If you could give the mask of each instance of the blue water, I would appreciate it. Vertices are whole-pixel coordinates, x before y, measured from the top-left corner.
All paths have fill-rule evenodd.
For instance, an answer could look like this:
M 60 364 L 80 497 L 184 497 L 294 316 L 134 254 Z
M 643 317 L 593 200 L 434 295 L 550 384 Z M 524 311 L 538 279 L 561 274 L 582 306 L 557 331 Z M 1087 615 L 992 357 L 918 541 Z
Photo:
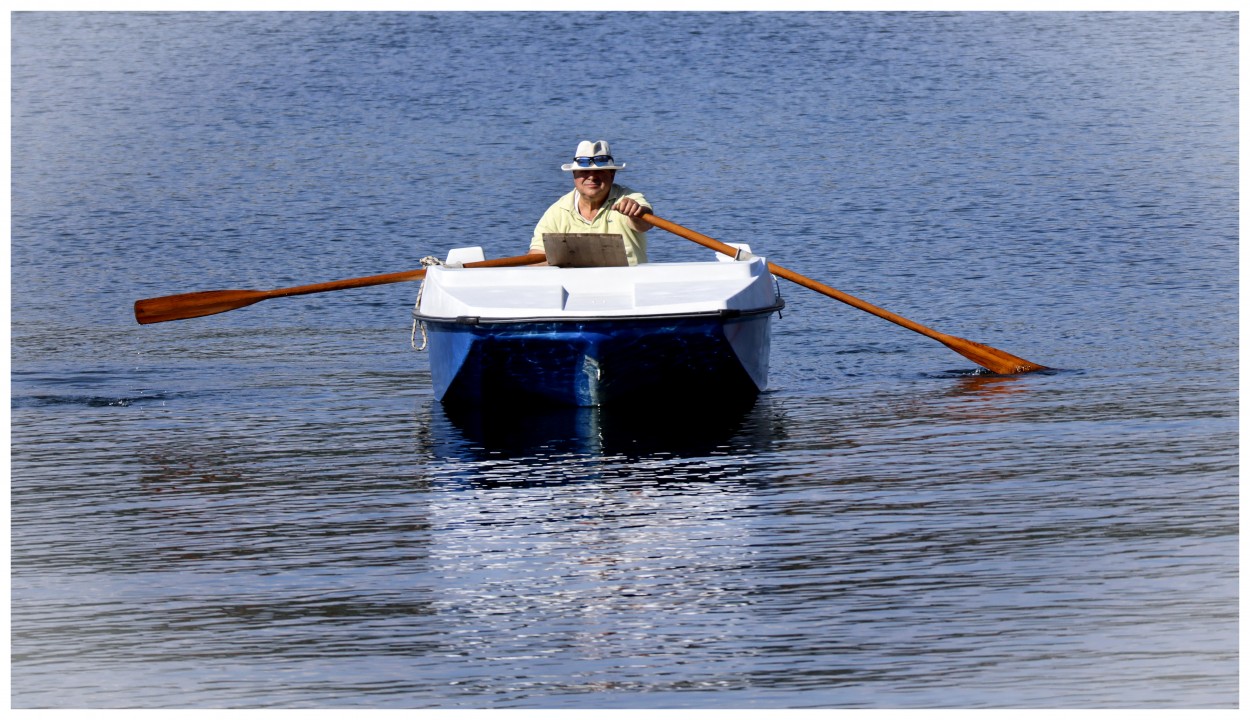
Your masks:
M 1231 13 L 449 13 L 443 14 L 19 13 L 12 16 L 11 419 L 11 705 L 23 707 L 827 708 L 1056 707 L 1129 708 L 1238 706 L 1238 15 Z M 618 179 L 646 193 L 658 215 L 727 242 L 747 242 L 768 259 L 926 325 L 1059 369 L 1016 377 L 988 376 L 941 344 L 791 284 L 782 286 L 788 309 L 773 322 L 771 389 L 742 412 L 710 413 L 677 397 L 655 397 L 653 411 L 453 412 L 432 399 L 427 356 L 410 348 L 412 283 L 274 300 L 208 318 L 138 327 L 131 313 L 135 299 L 195 290 L 280 287 L 411 269 L 454 246 L 482 246 L 489 258 L 523 253 L 540 212 L 571 185 L 558 169 L 578 140 L 603 138 L 629 166 Z M 648 253 L 655 262 L 708 258 L 710 252 L 656 229 Z

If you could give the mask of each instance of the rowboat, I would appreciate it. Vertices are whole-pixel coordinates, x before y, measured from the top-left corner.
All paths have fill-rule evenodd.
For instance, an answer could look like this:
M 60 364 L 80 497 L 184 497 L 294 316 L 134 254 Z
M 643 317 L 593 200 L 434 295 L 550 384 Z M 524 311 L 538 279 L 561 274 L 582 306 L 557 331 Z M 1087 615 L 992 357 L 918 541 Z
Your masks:
M 984 344 L 943 333 L 751 254 L 748 247 L 724 243 L 648 213 L 646 222 L 727 256 L 730 269 L 711 263 L 688 263 L 620 268 L 624 247 L 616 246 L 617 260 L 607 263 L 619 236 L 591 234 L 590 251 L 575 268 L 560 262 L 539 270 L 496 270 L 494 275 L 462 276 L 466 268 L 512 268 L 533 264 L 533 255 L 485 260 L 480 248 L 462 248 L 449 255 L 447 264 L 434 269 L 428 306 L 418 293 L 414 325 L 435 335 L 431 364 L 437 397 L 445 402 L 536 398 L 579 407 L 594 407 L 607 402 L 648 401 L 654 392 L 676 390 L 687 396 L 704 393 L 723 399 L 738 393 L 758 393 L 767 383 L 769 333 L 768 317 L 783 306 L 773 277 L 777 276 L 937 341 L 994 374 L 1010 375 L 1052 370 L 1047 367 Z M 431 278 L 425 268 L 268 290 L 218 290 L 193 292 L 136 300 L 133 315 L 141 325 L 219 314 L 271 299 Z M 554 238 L 571 260 L 575 254 L 571 236 Z M 543 236 L 549 262 L 552 248 Z
M 721 256 L 710 262 L 647 263 L 628 267 L 462 267 L 485 257 L 480 247 L 454 249 L 443 263 L 428 268 L 413 311 L 414 322 L 428 348 L 434 396 L 446 405 L 520 402 L 579 407 L 651 402 L 659 398 L 738 400 L 755 396 L 767 387 L 771 316 L 785 306 L 765 259 L 743 253 L 744 260 Z

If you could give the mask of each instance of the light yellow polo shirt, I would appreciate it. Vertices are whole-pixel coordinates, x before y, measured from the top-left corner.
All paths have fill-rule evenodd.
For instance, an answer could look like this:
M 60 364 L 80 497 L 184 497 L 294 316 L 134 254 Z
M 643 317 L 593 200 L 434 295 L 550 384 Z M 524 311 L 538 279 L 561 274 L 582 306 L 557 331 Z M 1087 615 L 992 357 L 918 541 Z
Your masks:
M 577 208 L 577 191 L 573 190 L 550 206 L 536 225 L 530 250 L 544 251 L 543 233 L 589 233 L 620 234 L 624 240 L 627 258 L 631 266 L 647 262 L 645 233 L 637 232 L 629 222 L 627 217 L 611 209 L 622 197 L 629 197 L 647 207 L 651 207 L 642 194 L 635 192 L 624 186 L 613 184 L 607 200 L 592 221 L 584 220 Z

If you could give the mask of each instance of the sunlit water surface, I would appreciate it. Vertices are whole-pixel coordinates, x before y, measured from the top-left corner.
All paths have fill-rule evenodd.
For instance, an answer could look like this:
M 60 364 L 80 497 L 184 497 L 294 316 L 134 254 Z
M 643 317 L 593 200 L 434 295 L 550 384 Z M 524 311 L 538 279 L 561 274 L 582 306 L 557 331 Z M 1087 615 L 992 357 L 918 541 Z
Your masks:
M 1238 704 L 1237 261 L 1237 18 L 1236 14 L 21 14 L 12 17 L 11 703 L 16 707 L 1234 707 Z M 660 396 L 646 410 L 454 410 L 432 400 L 427 357 L 410 348 L 411 284 L 276 300 L 211 318 L 139 327 L 130 313 L 135 299 L 191 290 L 278 287 L 408 269 L 457 245 L 481 245 L 489 257 L 521 253 L 538 214 L 570 184 L 557 168 L 578 139 L 605 137 L 630 166 L 618 179 L 646 192 L 660 215 L 725 241 L 747 242 L 772 260 L 913 319 L 1059 369 L 1020 377 L 987 376 L 942 345 L 790 284 L 773 334 L 771 389 L 751 406 L 723 411 Z M 653 261 L 701 259 L 707 252 L 657 229 L 650 238 Z

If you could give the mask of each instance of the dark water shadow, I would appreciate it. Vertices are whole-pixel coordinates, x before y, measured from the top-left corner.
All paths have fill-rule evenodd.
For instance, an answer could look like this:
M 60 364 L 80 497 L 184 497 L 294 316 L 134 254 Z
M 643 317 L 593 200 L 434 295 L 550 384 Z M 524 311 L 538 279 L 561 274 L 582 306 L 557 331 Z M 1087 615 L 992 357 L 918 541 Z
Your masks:
M 782 433 L 775 410 L 766 396 L 739 402 L 638 403 L 589 408 L 569 408 L 530 406 L 451 406 L 433 402 L 418 411 L 420 449 L 440 457 L 454 457 L 468 461 L 505 458 L 520 459 L 570 455 L 619 458 L 694 457 L 764 449 Z

